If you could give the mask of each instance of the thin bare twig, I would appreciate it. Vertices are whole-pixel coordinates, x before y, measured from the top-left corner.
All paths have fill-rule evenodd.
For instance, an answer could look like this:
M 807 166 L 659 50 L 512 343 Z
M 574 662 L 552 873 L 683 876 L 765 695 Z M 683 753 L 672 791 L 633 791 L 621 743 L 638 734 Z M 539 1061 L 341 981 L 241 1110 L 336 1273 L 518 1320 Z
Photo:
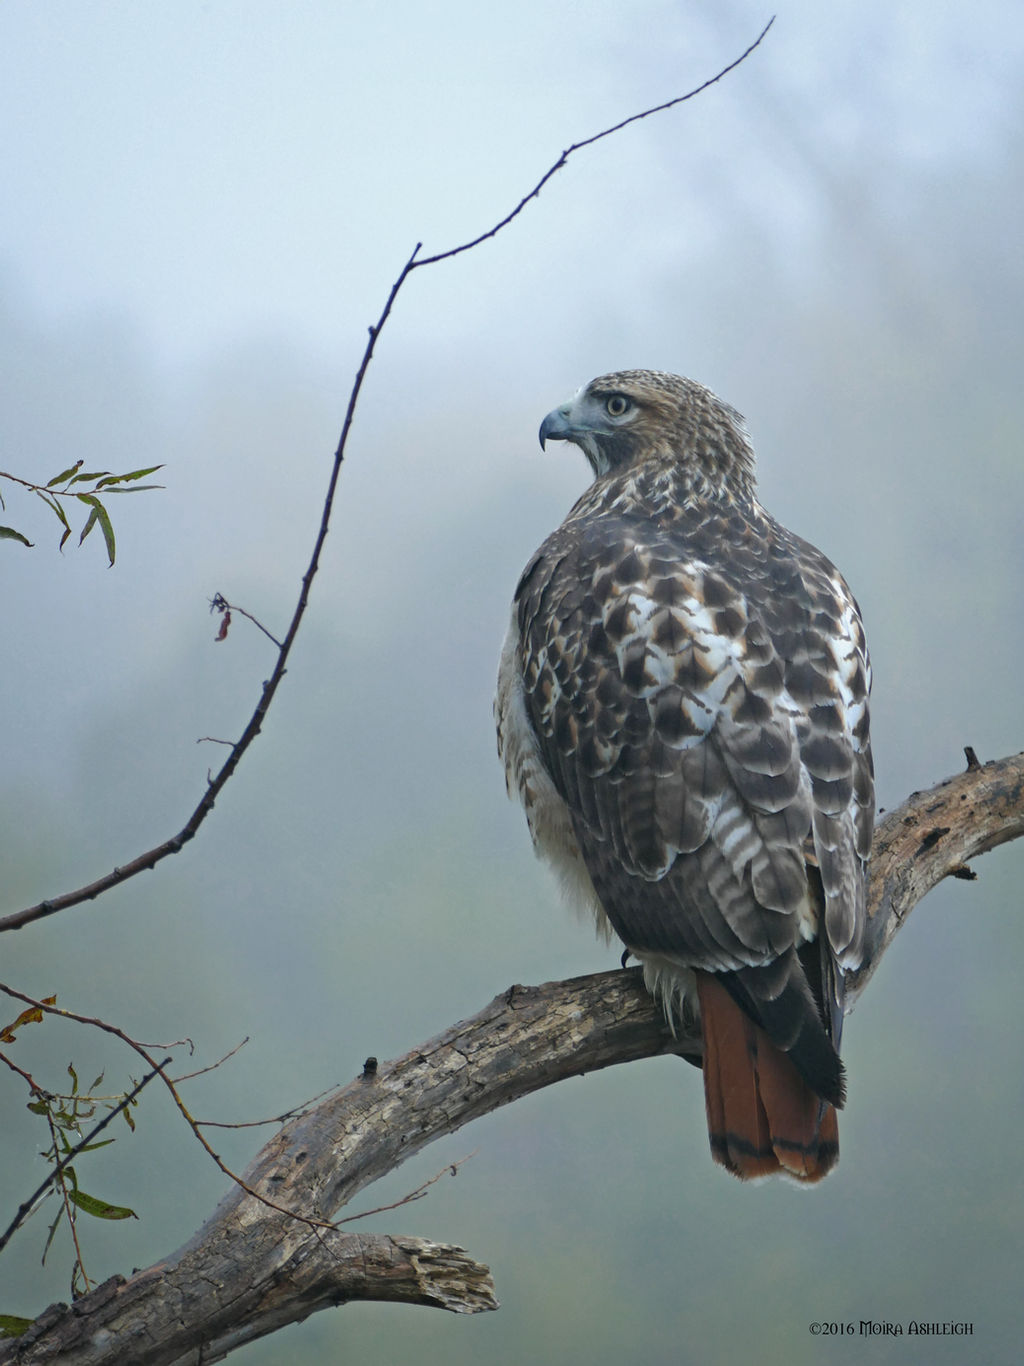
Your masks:
M 293 1107 L 279 1115 L 259 1120 L 234 1122 L 203 1120 L 195 1121 L 201 1127 L 232 1129 L 240 1129 L 262 1127 L 271 1124 L 283 1124 L 306 1113 L 326 1096 L 337 1090 L 339 1086 L 335 1085 L 325 1089 L 313 1097 Z
M 459 1168 L 476 1155 L 476 1149 L 464 1157 L 448 1164 L 406 1195 L 393 1202 L 340 1219 L 335 1224 L 339 1227 L 344 1224 L 396 1209 L 416 1201 L 424 1197 L 430 1188 L 446 1175 L 456 1176 Z
M 714 76 L 688 92 L 623 119 L 614 125 L 569 146 L 545 173 L 530 192 L 524 196 L 510 212 L 492 228 L 460 246 L 417 260 L 414 269 L 445 261 L 472 249 L 495 236 L 513 221 L 533 199 L 537 198 L 548 182 L 563 168 L 574 153 L 609 137 L 632 124 L 691 100 L 721 80 L 748 58 L 761 43 L 774 23 L 773 15 L 754 42 L 735 60 L 723 68 Z
M 35 1081 L 30 1074 L 17 1064 L 3 1052 L 0 1052 L 0 1061 L 10 1069 L 20 1075 L 24 1081 L 28 1084 L 32 1093 L 36 1095 L 47 1095 L 51 1094 L 44 1091 Z
M 211 601 L 210 607 L 211 613 L 215 611 L 222 614 L 226 613 L 229 621 L 230 614 L 236 612 L 241 614 L 253 623 L 280 651 L 282 644 L 254 615 L 238 605 L 229 603 L 222 594 L 216 593 Z M 222 634 L 217 638 L 220 639 L 226 636 L 226 630 L 222 630 Z
M 215 1062 L 188 1074 L 176 1077 L 172 1079 L 175 1085 L 179 1085 L 184 1082 L 206 1074 L 217 1069 L 225 1062 L 237 1054 L 249 1041 L 249 1036 L 246 1036 L 240 1043 L 230 1050 Z
M 14 930 L 97 897 L 179 851 L 194 837 L 247 750 L 258 734 L 285 672 L 288 657 L 308 604 L 312 582 L 318 570 L 346 448 L 360 394 L 380 336 L 404 284 L 414 270 L 456 257 L 498 234 L 516 218 L 574 153 L 610 136 L 626 126 L 690 100 L 734 70 L 760 45 L 775 19 L 771 20 L 743 54 L 701 85 L 687 93 L 631 116 L 567 148 L 516 207 L 491 229 L 468 242 L 428 257 L 418 258 L 423 244 L 417 243 L 392 286 L 377 321 L 368 328 L 368 340 L 351 389 L 340 436 L 334 455 L 319 528 L 290 625 L 280 646 L 277 661 L 245 729 L 218 772 L 209 778 L 206 791 L 180 832 L 87 885 L 0 918 L 0 931 Z
M 259 733 L 268 710 L 286 671 L 287 660 L 307 607 L 312 583 L 317 571 L 329 524 L 346 445 L 364 380 L 375 350 L 377 338 L 386 323 L 398 294 L 409 274 L 421 244 L 417 245 L 393 285 L 376 324 L 369 329 L 369 338 L 351 390 L 341 433 L 335 453 L 318 532 L 293 615 L 270 677 L 264 684 L 261 697 L 242 734 L 218 772 L 210 777 L 203 797 L 181 830 L 172 837 L 87 885 L 0 919 L 0 931 L 16 929 L 97 897 L 141 872 L 151 869 L 169 855 L 178 853 L 194 836 L 215 805 L 216 799 L 232 776 L 244 754 Z

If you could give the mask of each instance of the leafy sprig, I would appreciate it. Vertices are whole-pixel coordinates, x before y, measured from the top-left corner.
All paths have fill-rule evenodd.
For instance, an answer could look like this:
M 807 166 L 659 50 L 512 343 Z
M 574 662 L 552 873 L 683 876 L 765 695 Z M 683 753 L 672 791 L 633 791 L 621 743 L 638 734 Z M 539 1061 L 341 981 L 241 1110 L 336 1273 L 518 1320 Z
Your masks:
M 63 1094 L 46 1089 L 10 1058 L 0 1053 L 0 1060 L 27 1082 L 31 1096 L 26 1109 L 45 1120 L 51 1142 L 41 1155 L 54 1168 L 19 1213 L 25 1218 L 55 1192 L 59 1198 L 57 1212 L 48 1230 L 42 1257 L 43 1265 L 62 1222 L 66 1224 L 75 1250 L 70 1293 L 74 1299 L 90 1289 L 92 1283 L 86 1271 L 77 1226 L 79 1213 L 106 1220 L 121 1220 L 138 1217 L 133 1210 L 88 1193 L 80 1187 L 77 1165 L 83 1154 L 107 1147 L 115 1138 L 98 1136 L 120 1112 L 133 1132 L 136 1124 L 130 1110 L 138 1104 L 139 1083 L 126 1093 L 115 1095 L 98 1094 L 105 1078 L 102 1071 L 84 1091 L 73 1063 L 66 1067 L 72 1086 Z M 12 1044 L 22 1028 L 43 1021 L 43 1010 L 32 1006 L 0 1030 L 0 1043 Z M 0 1316 L 0 1337 L 14 1335 L 16 1317 Z M 42 1005 L 54 1006 L 56 996 L 43 998 Z M 106 1116 L 89 1128 L 100 1110 Z
M 101 529 L 110 566 L 114 564 L 116 555 L 116 542 L 110 515 L 99 495 L 131 493 L 163 488 L 159 484 L 139 483 L 163 467 L 159 464 L 118 475 L 108 471 L 82 471 L 83 460 L 79 460 L 41 485 L 0 470 L 0 481 L 5 479 L 37 495 L 57 518 L 61 528 L 59 546 L 60 551 L 73 533 L 65 505 L 73 506 L 73 499 L 89 508 L 78 542 L 80 546 L 97 525 Z M 0 525 L 0 539 L 14 540 L 30 548 L 34 544 L 22 532 L 11 526 Z M 7 508 L 0 492 L 0 508 Z

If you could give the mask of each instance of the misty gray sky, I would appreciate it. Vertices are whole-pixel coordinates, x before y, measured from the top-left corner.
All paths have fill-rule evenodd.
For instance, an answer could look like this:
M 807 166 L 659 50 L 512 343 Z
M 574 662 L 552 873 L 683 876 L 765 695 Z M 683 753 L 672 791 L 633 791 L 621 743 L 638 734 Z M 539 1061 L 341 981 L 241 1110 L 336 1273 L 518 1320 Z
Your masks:
M 274 3 L 270 0 L 41 3 L 7 0 L 0 12 L 0 82 L 5 198 L 1 261 L 6 279 L 49 318 L 108 312 L 129 320 L 162 357 L 186 361 L 255 334 L 276 334 L 336 357 L 378 307 L 381 291 L 418 238 L 432 251 L 457 243 L 499 218 L 567 143 L 698 83 L 741 52 L 772 14 L 756 3 L 422 4 Z M 960 5 L 805 1 L 781 5 L 769 45 L 745 70 L 696 104 L 580 157 L 500 245 L 459 268 L 486 274 L 490 307 L 529 269 L 573 296 L 585 286 L 604 294 L 614 272 L 640 290 L 665 257 L 699 259 L 729 197 L 777 244 L 817 227 L 846 156 L 869 157 L 887 189 L 898 174 L 988 157 L 1019 113 L 1013 80 L 1024 45 L 1024 26 L 1014 5 L 973 4 L 968 25 Z M 448 306 L 430 324 L 455 339 L 475 312 L 467 281 L 451 271 L 442 283 Z M 557 327 L 557 313 L 536 308 L 535 327 Z
M 204 1063 L 250 1034 L 253 1042 L 202 1093 L 210 1115 L 269 1114 L 416 1044 L 508 986 L 615 966 L 618 957 L 564 913 L 504 792 L 489 712 L 498 651 L 517 574 L 586 484 L 578 453 L 536 446 L 542 415 L 595 373 L 647 364 L 703 379 L 748 416 L 767 507 L 839 563 L 862 603 L 876 668 L 873 728 L 883 806 L 960 768 L 964 743 L 987 759 L 1021 749 L 1019 706 L 1024 317 L 1024 11 L 1017 4 L 796 0 L 746 64 L 696 100 L 579 154 L 499 239 L 411 279 L 382 338 L 359 410 L 313 606 L 266 730 L 192 846 L 107 900 L 22 932 L 4 945 L 5 978 L 152 1039 L 195 1037 Z M 76 458 L 116 471 L 163 461 L 165 490 L 113 504 L 119 563 L 108 570 L 98 538 L 58 555 L 55 519 L 5 485 L 6 513 L 37 545 L 0 544 L 5 652 L 2 821 L 7 911 L 89 881 L 181 828 L 219 754 L 198 738 L 237 736 L 270 666 L 262 639 L 239 620 L 219 645 L 207 601 L 218 590 L 282 630 L 305 566 L 352 373 L 392 281 L 417 240 L 429 253 L 471 238 L 503 216 L 569 143 L 702 83 L 750 44 L 773 12 L 748 0 L 546 4 L 5 1 L 0 7 L 0 469 L 45 479 Z M 481 1322 L 346 1308 L 236 1356 L 246 1366 L 334 1359 L 463 1363 L 759 1360 L 821 1366 L 812 1318 L 974 1317 L 987 1362 L 1016 1361 L 1018 1227 L 1020 848 L 981 859 L 979 881 L 941 888 L 915 913 L 848 1025 L 843 1045 L 851 1079 L 840 1169 L 810 1198 L 772 1186 L 744 1191 L 711 1169 L 696 1078 L 660 1064 L 612 1070 L 495 1115 L 396 1176 L 390 1199 L 478 1145 L 475 1160 L 384 1229 L 451 1239 L 494 1265 L 504 1309 Z M 95 1157 L 97 1193 L 138 1207 L 131 1227 L 90 1231 L 98 1276 L 148 1264 L 191 1234 L 224 1187 L 156 1104 L 137 1137 Z M 35 1312 L 68 1292 L 66 1246 L 39 1272 L 42 1233 L 27 1229 L 19 1259 L 0 1269 L 0 1311 Z M 57 1084 L 69 1059 L 122 1081 L 132 1062 L 91 1039 L 37 1029 L 18 1056 Z M 39 1181 L 38 1138 L 12 1089 L 0 1159 L 5 1210 Z M 900 1341 L 899 1366 L 937 1359 Z M 224 1142 L 244 1163 L 251 1133 Z

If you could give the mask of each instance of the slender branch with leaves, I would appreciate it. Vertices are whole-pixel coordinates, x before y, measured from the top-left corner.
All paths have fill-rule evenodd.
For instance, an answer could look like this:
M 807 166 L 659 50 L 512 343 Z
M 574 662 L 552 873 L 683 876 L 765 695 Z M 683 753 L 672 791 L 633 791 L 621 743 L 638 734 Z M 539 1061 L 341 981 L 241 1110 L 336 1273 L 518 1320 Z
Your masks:
M 110 566 L 115 563 L 116 544 L 113 526 L 107 507 L 99 496 L 150 491 L 163 485 L 139 483 L 164 467 L 156 465 L 121 474 L 114 474 L 109 471 L 82 471 L 84 460 L 80 459 L 41 485 L 4 471 L 0 471 L 0 481 L 5 480 L 39 497 L 55 516 L 61 527 L 58 547 L 61 551 L 73 533 L 66 508 L 73 509 L 75 501 L 89 509 L 77 543 L 81 545 L 97 525 L 101 529 Z M 0 524 L 0 539 L 12 540 L 31 548 L 34 544 L 21 532 L 10 526 Z M 7 507 L 0 494 L 0 510 Z

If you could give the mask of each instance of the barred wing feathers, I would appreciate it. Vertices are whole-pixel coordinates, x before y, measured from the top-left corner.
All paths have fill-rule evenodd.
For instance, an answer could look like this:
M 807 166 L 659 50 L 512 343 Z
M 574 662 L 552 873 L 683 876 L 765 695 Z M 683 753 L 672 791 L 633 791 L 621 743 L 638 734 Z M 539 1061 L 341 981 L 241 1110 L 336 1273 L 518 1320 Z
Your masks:
M 856 607 L 839 575 L 825 558 L 759 512 L 730 508 L 712 518 L 693 510 L 660 520 L 585 506 L 549 539 L 523 575 L 516 600 L 526 703 L 545 765 L 571 816 L 572 830 L 601 904 L 622 941 L 635 953 L 719 974 L 731 997 L 789 1054 L 817 1096 L 841 1104 L 844 1086 L 837 1051 L 842 1015 L 840 966 L 857 963 L 863 923 L 863 863 L 871 843 L 870 756 L 859 726 L 866 723 L 867 661 Z M 824 962 L 816 970 L 827 1011 L 817 1007 L 799 950 L 819 933 L 816 896 L 824 901 Z

